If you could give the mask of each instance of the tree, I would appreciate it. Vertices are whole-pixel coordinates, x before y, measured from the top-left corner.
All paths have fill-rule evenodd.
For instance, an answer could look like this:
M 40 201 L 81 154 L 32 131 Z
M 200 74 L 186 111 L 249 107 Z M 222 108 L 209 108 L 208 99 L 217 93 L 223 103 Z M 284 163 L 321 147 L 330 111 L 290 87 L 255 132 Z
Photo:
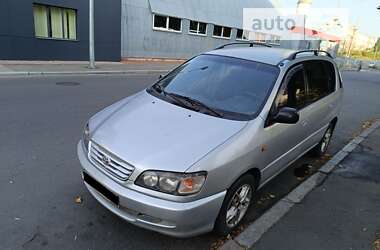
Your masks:
M 380 51 L 380 39 L 379 37 L 374 47 L 374 51 Z

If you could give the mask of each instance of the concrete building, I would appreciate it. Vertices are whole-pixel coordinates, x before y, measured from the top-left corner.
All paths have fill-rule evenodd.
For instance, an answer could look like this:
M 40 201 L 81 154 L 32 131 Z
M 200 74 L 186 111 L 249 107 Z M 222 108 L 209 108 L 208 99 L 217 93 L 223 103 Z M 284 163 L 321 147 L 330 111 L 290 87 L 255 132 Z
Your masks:
M 97 61 L 119 61 L 123 59 L 137 58 L 186 59 L 202 52 L 210 50 L 226 43 L 247 41 L 252 40 L 270 44 L 276 47 L 280 47 L 297 49 L 302 48 L 315 48 L 318 44 L 306 41 L 283 41 L 277 36 L 268 34 L 243 31 L 243 8 L 270 8 L 275 7 L 270 0 L 119 0 L 95 0 L 95 55 Z M 88 0 L 0 0 L 0 14 L 0 60 L 88 60 L 89 56 L 88 40 L 89 32 L 89 9 Z M 311 4 L 311 0 L 300 0 L 301 4 Z
M 0 0 L 0 60 L 88 60 L 89 7 L 88 0 Z M 108 61 L 120 61 L 121 13 L 120 8 L 121 4 L 120 0 L 95 0 L 95 50 L 97 60 Z
M 266 8 L 273 7 L 271 1 L 267 0 L 260 0 L 256 1 L 248 0 L 171 0 L 122 0 L 122 22 L 121 57 L 125 59 L 128 58 L 159 58 L 182 59 L 191 57 L 198 53 L 212 49 L 222 44 L 241 41 L 247 41 L 251 35 L 246 31 L 242 31 L 243 23 L 243 8 Z M 282 46 L 279 37 L 258 33 L 253 36 L 255 40 L 269 43 L 275 46 Z

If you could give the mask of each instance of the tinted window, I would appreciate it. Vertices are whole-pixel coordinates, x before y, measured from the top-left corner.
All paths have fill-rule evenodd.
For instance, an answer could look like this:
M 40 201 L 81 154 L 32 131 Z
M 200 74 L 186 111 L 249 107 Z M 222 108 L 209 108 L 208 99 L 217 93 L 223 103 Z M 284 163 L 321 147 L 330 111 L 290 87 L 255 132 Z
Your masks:
M 222 30 L 223 30 L 222 26 L 219 26 L 215 25 L 214 28 L 213 35 L 216 36 L 222 36 Z
M 242 119 L 248 119 L 259 111 L 277 78 L 279 71 L 277 67 L 270 65 L 234 58 L 210 55 L 201 55 L 182 65 L 178 68 L 170 73 L 158 83 L 167 92 L 189 97 L 199 101 L 223 113 L 225 118 Z
M 181 29 L 181 19 L 172 17 L 169 17 L 169 30 L 171 30 L 180 31 Z
M 199 34 L 206 35 L 207 25 L 208 24 L 204 23 L 195 21 L 192 21 L 191 19 L 190 24 L 189 32 L 195 34 Z
M 285 107 L 289 107 L 299 109 L 303 108 L 307 104 L 306 91 L 306 86 L 304 76 L 304 71 L 302 65 L 301 65 L 292 69 L 288 74 L 286 78 L 286 84 L 284 88 L 280 90 L 280 92 L 278 96 L 277 103 L 278 108 Z
M 190 26 L 189 30 L 195 32 L 193 33 L 197 33 L 198 27 L 198 22 L 194 21 L 190 21 Z
M 201 34 L 206 34 L 207 26 L 207 24 L 205 23 L 201 23 L 200 21 L 199 26 L 199 31 L 197 31 Z
M 161 28 L 166 28 L 167 22 L 167 17 L 158 15 L 155 15 L 154 18 L 154 27 Z
M 243 30 L 242 29 L 238 29 L 237 32 L 237 37 L 236 35 L 237 39 L 243 39 Z
M 307 93 L 309 102 L 313 102 L 318 100 L 323 97 L 335 91 L 335 71 L 334 66 L 330 63 L 326 61 L 320 61 L 314 60 L 316 61 L 309 61 L 304 63 L 306 73 L 308 80 L 308 86 Z
M 228 27 L 224 27 L 223 37 L 229 38 L 230 36 L 231 38 L 231 31 L 232 29 Z

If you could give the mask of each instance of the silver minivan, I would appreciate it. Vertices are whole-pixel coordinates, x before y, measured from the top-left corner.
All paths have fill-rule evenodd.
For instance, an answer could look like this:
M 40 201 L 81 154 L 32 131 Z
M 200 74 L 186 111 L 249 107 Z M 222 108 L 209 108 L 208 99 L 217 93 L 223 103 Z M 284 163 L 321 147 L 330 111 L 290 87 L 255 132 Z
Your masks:
M 325 51 L 297 51 L 271 48 L 250 43 L 250 47 L 227 45 L 195 57 L 176 68 L 147 89 L 124 99 L 99 112 L 90 119 L 85 127 L 83 137 L 77 148 L 84 182 L 90 193 L 105 207 L 125 220 L 138 226 L 176 237 L 189 237 L 214 230 L 217 234 L 226 235 L 240 223 L 245 215 L 256 191 L 300 157 L 310 151 L 319 156 L 326 152 L 337 121 L 343 90 L 340 74 L 332 57 Z

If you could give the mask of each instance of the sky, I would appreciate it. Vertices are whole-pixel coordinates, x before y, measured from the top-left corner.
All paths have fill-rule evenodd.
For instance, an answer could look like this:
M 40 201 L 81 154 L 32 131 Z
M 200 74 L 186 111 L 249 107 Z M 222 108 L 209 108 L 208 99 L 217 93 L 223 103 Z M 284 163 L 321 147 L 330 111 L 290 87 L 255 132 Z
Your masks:
M 359 32 L 369 36 L 380 37 L 380 10 L 377 10 L 377 7 L 380 6 L 380 0 L 313 0 L 312 8 L 348 8 L 350 12 L 350 23 L 359 27 Z M 288 8 L 296 8 L 298 0 L 272 0 L 273 3 L 277 3 L 277 7 Z

